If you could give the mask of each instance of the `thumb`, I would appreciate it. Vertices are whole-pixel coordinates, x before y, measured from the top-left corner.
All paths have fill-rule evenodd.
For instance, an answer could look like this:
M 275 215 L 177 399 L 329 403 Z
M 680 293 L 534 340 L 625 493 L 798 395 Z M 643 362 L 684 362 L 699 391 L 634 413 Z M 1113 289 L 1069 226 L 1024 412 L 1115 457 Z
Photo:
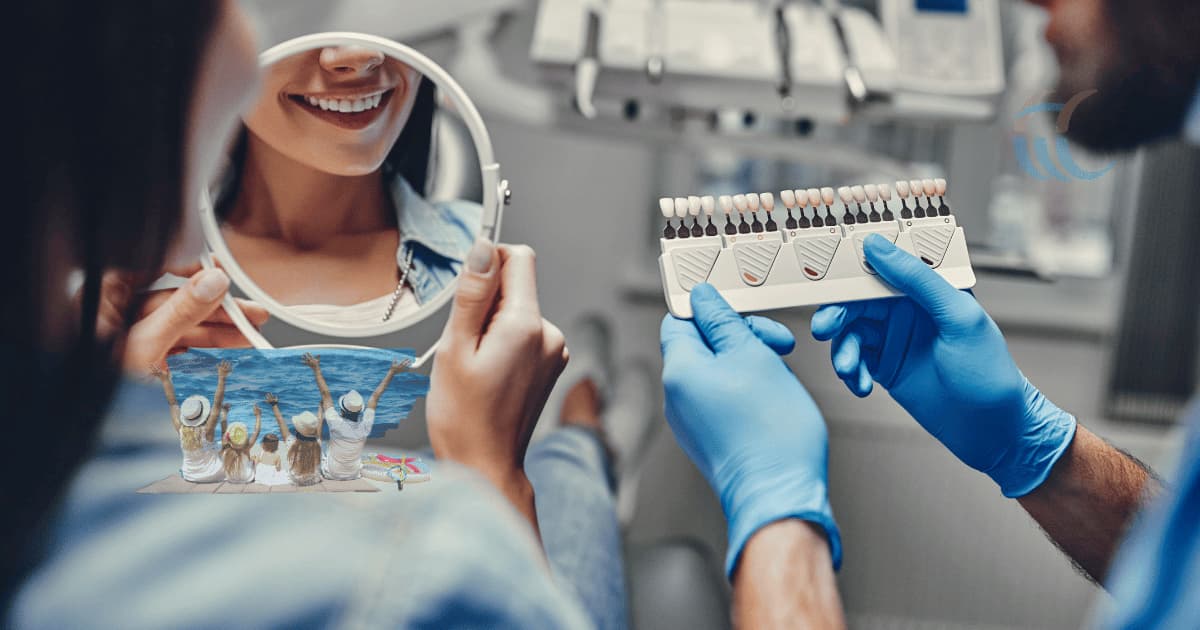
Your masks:
M 719 354 L 736 349 L 748 343 L 761 343 L 743 317 L 733 310 L 712 285 L 705 283 L 693 288 L 690 295 L 695 324 L 714 353 Z
M 185 284 L 173 292 L 172 296 L 132 327 L 127 342 L 128 354 L 136 355 L 137 366 L 159 362 L 184 334 L 205 320 L 218 308 L 229 287 L 229 277 L 220 269 L 205 269 L 191 276 Z
M 466 257 L 466 267 L 459 278 L 449 319 L 446 325 L 444 336 L 471 341 L 471 348 L 476 346 L 494 305 L 497 292 L 500 283 L 499 262 L 496 248 L 490 240 L 479 237 Z
M 864 241 L 864 255 L 867 261 L 887 283 L 910 298 L 929 314 L 939 328 L 952 328 L 960 325 L 972 301 L 949 283 L 920 259 L 903 250 L 887 239 L 877 234 L 871 234 Z

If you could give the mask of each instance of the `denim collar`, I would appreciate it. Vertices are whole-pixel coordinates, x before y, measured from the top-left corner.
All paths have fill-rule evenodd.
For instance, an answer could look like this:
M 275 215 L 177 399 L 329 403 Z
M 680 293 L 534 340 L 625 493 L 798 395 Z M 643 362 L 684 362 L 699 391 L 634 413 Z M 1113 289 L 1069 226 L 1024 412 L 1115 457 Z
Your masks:
M 407 249 L 411 243 L 417 243 L 448 260 L 461 263 L 465 256 L 462 246 L 462 239 L 447 222 L 439 209 L 418 194 L 401 175 L 388 176 L 394 206 L 398 215 L 398 226 L 400 234 L 400 245 L 397 252 L 397 266 L 403 266 Z

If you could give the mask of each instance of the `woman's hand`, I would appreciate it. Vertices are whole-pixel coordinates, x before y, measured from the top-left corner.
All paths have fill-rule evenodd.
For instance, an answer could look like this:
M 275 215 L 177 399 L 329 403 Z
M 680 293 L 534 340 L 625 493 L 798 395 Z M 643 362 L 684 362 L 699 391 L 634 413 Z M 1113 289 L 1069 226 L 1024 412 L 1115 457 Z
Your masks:
M 271 405 L 275 405 L 278 404 L 278 397 L 273 393 L 265 393 L 265 402 Z
M 307 366 L 314 369 L 319 368 L 320 362 L 320 358 L 318 355 L 314 355 L 310 353 L 304 353 L 301 358 L 302 362 Z
M 427 401 L 427 418 L 431 444 L 439 459 L 453 460 L 476 469 L 498 487 L 530 520 L 536 530 L 532 490 L 523 468 L 526 450 L 537 419 L 551 389 L 568 361 L 564 337 L 559 329 L 542 318 L 538 304 L 533 250 L 525 246 L 495 246 L 481 238 L 469 253 L 467 266 L 459 280 L 451 313 L 437 349 Z
M 185 351 L 190 347 L 221 347 L 226 348 L 249 347 L 249 343 L 220 306 L 229 286 L 229 279 L 223 271 L 215 269 L 202 269 L 198 264 L 190 268 L 166 270 L 172 274 L 190 278 L 181 288 L 153 292 L 147 297 L 135 322 L 129 328 L 122 351 L 122 364 L 127 371 L 139 371 L 149 364 L 160 365 L 168 355 Z M 133 276 L 127 273 L 109 272 L 103 277 L 97 329 L 98 336 L 106 338 L 122 333 L 127 325 L 125 314 L 138 285 Z M 248 301 L 238 300 L 239 306 L 252 324 L 260 326 L 270 317 L 265 308 Z

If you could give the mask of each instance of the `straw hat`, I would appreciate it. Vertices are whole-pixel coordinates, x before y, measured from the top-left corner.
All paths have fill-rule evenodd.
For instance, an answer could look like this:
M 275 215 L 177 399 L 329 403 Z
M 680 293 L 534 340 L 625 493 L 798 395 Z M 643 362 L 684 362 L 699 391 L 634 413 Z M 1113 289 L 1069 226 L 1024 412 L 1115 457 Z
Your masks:
M 355 390 L 351 390 L 339 398 L 339 406 L 345 411 L 351 413 L 357 413 L 362 411 L 364 404 L 362 396 Z
M 244 447 L 249 437 L 247 425 L 243 422 L 238 421 L 229 424 L 226 431 L 226 436 L 228 437 L 230 444 L 236 448 Z
M 201 395 L 191 395 L 180 406 L 180 421 L 184 426 L 193 427 L 199 426 L 206 420 L 210 413 L 211 407 L 210 401 L 205 397 Z
M 305 411 L 292 417 L 292 423 L 296 431 L 300 434 L 307 437 L 315 437 L 319 423 L 319 419 L 316 415 L 309 411 Z

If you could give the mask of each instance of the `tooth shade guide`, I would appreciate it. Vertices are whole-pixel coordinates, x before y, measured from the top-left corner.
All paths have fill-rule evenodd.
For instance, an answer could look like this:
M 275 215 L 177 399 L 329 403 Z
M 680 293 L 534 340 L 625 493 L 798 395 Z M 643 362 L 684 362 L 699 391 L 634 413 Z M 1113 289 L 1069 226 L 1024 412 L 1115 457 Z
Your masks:
M 670 219 L 674 217 L 674 201 L 670 198 L 660 198 L 659 203 L 660 212 L 666 219 Z
M 796 201 L 797 201 L 795 193 L 791 190 L 784 190 L 780 192 L 780 200 L 784 207 L 790 211 L 792 209 L 796 206 Z
M 746 201 L 750 211 L 753 212 L 757 212 L 759 209 L 760 203 L 758 195 L 751 193 L 745 195 Z

